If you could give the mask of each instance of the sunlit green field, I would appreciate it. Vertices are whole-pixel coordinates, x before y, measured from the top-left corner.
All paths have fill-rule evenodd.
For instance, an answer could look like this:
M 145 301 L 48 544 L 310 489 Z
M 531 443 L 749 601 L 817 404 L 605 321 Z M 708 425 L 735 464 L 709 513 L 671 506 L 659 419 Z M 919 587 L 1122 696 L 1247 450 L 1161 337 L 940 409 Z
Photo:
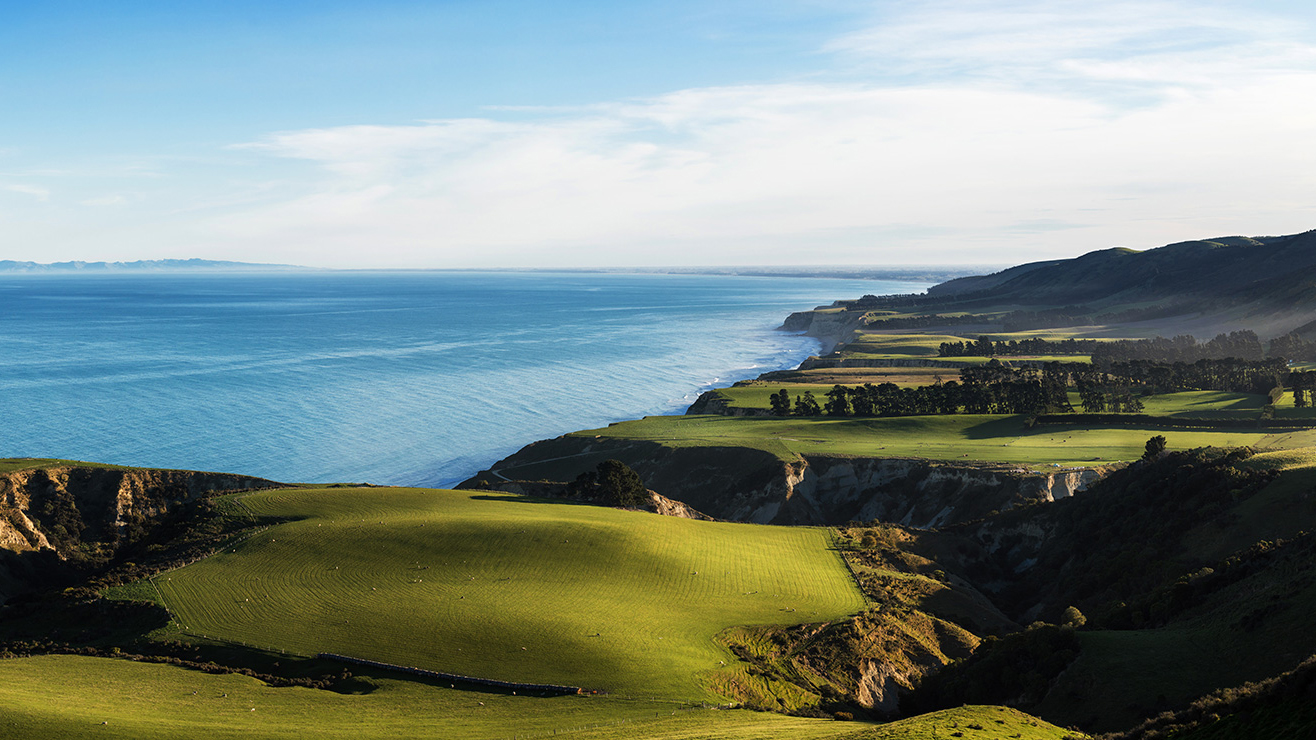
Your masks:
M 945 460 L 961 459 L 1028 465 L 1082 465 L 1140 458 L 1148 438 L 1161 433 L 1168 438 L 1170 449 L 1245 446 L 1283 448 L 1316 445 L 1316 429 L 1271 434 L 1261 430 L 1192 430 L 1159 428 L 1155 426 L 1099 426 L 1039 425 L 1029 430 L 1021 417 L 988 415 L 867 418 L 796 417 L 656 416 L 575 434 L 582 436 L 653 441 L 672 447 L 703 446 L 740 446 L 765 450 L 787 461 L 801 454 L 832 454 L 883 457 L 916 457 Z
M 846 353 L 874 353 L 895 356 L 936 357 L 941 343 L 966 341 L 965 337 L 947 335 L 925 334 L 871 334 L 859 334 L 854 341 L 846 345 L 844 349 Z
M 239 675 L 214 675 L 155 664 L 75 656 L 42 656 L 0 661 L 0 738 L 310 738 L 459 738 L 466 740 L 563 735 L 584 740 L 668 738 L 690 740 L 861 740 L 920 740 L 951 737 L 955 727 L 982 726 L 973 736 L 982 740 L 1057 740 L 1067 734 L 1059 728 L 1014 710 L 1000 707 L 962 707 L 884 725 L 802 718 L 762 712 L 690 708 L 671 703 L 606 697 L 559 696 L 546 698 L 457 690 L 389 678 L 366 678 L 374 690 L 356 696 L 303 688 L 275 688 Z
M 1267 400 L 1264 395 L 1218 391 L 1180 391 L 1139 397 L 1144 406 L 1141 415 L 1188 418 L 1257 420 Z M 1067 398 L 1077 414 L 1084 414 L 1079 391 L 1071 388 Z
M 567 734 L 582 738 L 827 738 L 851 735 L 867 725 L 754 712 L 687 709 L 676 704 L 609 697 L 537 697 L 457 690 L 390 678 L 367 679 L 376 688 L 368 694 L 349 695 L 304 688 L 275 688 L 240 675 L 213 675 L 163 665 L 74 656 L 45 656 L 0 661 L 0 738 L 351 738 L 504 738 Z
M 635 696 L 699 700 L 712 698 L 701 679 L 733 656 L 712 641 L 717 631 L 739 624 L 792 624 L 836 618 L 859 610 L 864 603 L 823 529 L 770 527 L 697 521 L 583 505 L 540 502 L 505 494 L 404 489 L 300 489 L 249 494 L 242 500 L 260 515 L 295 519 L 258 534 L 237 547 L 154 580 L 185 631 L 305 655 L 328 652 L 478 677 L 524 682 L 565 684 Z

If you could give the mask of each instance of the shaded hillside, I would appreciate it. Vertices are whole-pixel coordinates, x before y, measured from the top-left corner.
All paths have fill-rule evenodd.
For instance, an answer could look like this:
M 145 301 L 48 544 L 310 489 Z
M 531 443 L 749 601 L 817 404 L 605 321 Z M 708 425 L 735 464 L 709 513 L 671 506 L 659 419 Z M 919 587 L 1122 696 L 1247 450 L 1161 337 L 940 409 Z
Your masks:
M 1177 243 L 1146 251 L 1118 248 L 1096 251 L 1072 259 L 1025 264 L 992 275 L 957 279 L 929 289 L 930 303 L 951 298 L 958 301 L 986 301 L 1024 305 L 1089 303 L 1099 305 L 1147 300 L 1185 302 L 1207 298 L 1226 298 L 1241 302 L 1266 301 L 1272 296 L 1290 295 L 1304 286 L 1316 285 L 1310 269 L 1316 266 L 1316 231 L 1284 237 L 1256 239 L 1244 237 L 1230 237 Z
M 1316 537 L 1305 533 L 1316 521 L 1312 468 L 1277 469 L 1273 455 L 1251 461 L 1249 451 L 1195 450 L 1118 471 L 1078 496 L 1048 505 L 1020 508 L 938 532 L 914 532 L 885 559 L 918 557 L 970 582 L 1018 622 L 1042 621 L 1078 625 L 1077 639 L 1053 651 L 1038 640 L 1015 639 L 989 643 L 970 662 L 926 681 L 911 705 L 922 708 L 986 701 L 1025 706 L 1054 722 L 1079 725 L 1090 731 L 1128 727 L 1139 718 L 1182 708 L 1208 692 L 1270 677 L 1293 667 L 1316 650 L 1309 616 L 1316 603 Z M 1002 681 L 1002 672 L 1036 675 L 1024 688 Z
M 1316 736 L 1316 656 L 1312 656 L 1295 669 L 1270 679 L 1214 692 L 1181 711 L 1163 713 L 1126 732 L 1108 736 L 1104 740 L 1161 740 L 1168 737 L 1183 740 L 1244 740 L 1252 738 L 1266 738 L 1270 740 L 1306 740 Z

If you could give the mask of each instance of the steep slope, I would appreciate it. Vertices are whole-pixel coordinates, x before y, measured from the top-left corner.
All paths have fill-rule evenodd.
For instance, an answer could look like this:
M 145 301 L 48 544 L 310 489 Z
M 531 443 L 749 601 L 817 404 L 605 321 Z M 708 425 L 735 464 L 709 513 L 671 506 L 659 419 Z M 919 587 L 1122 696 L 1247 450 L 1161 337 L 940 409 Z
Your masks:
M 0 475 L 0 602 L 37 584 L 53 585 L 60 578 L 88 572 L 109 562 L 121 551 L 148 538 L 154 530 L 178 518 L 193 504 L 211 492 L 271 488 L 281 484 L 248 476 L 190 471 L 106 467 L 58 461 L 36 463 L 30 468 L 22 461 L 9 461 Z
M 852 521 L 882 520 L 917 527 L 945 526 L 975 519 L 1025 503 L 1055 500 L 1073 495 L 1106 473 L 1106 468 L 1038 473 L 1003 465 L 950 463 L 904 458 L 879 458 L 810 454 L 786 460 L 767 452 L 746 447 L 670 447 L 648 441 L 569 435 L 532 444 L 462 484 L 461 488 L 502 487 L 507 479 L 568 481 L 606 459 L 618 459 L 635 469 L 654 492 L 722 520 L 785 525 L 834 525 Z

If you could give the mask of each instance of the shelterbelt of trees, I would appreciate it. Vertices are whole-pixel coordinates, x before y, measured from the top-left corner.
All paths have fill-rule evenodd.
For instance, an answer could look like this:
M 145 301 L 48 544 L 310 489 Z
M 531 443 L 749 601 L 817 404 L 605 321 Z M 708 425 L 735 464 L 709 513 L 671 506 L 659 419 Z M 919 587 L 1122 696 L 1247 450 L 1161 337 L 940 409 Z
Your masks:
M 1316 400 L 1316 373 L 1290 372 L 1284 359 L 1248 360 L 1231 358 L 1169 363 L 1140 360 L 1112 363 L 1105 368 L 1085 363 L 1048 363 L 1040 368 L 1012 368 L 995 359 L 983 365 L 961 368 L 960 380 L 908 388 L 889 383 L 852 386 L 834 385 L 822 403 L 809 390 L 793 399 L 785 388 L 770 396 L 770 408 L 775 415 L 881 416 L 1060 413 L 1075 411 L 1069 397 L 1069 388 L 1076 388 L 1084 412 L 1140 413 L 1144 407 L 1138 396 L 1189 390 L 1202 390 L 1269 394 L 1273 403 L 1287 386 L 1295 390 L 1295 405 L 1300 394 L 1304 406 L 1309 396 Z
M 1114 362 L 1140 360 L 1168 363 L 1181 362 L 1192 363 L 1200 360 L 1236 358 L 1247 360 L 1259 360 L 1265 357 L 1304 360 L 1316 360 L 1316 342 L 1307 341 L 1294 332 L 1273 338 L 1264 346 L 1254 331 L 1242 330 L 1218 335 L 1209 341 L 1201 342 L 1191 335 L 1132 340 L 1055 339 L 1035 338 L 994 340 L 990 335 L 979 336 L 977 340 L 940 343 L 938 354 L 942 357 L 982 357 L 1028 355 L 1090 355 L 1094 364 L 1103 365 Z

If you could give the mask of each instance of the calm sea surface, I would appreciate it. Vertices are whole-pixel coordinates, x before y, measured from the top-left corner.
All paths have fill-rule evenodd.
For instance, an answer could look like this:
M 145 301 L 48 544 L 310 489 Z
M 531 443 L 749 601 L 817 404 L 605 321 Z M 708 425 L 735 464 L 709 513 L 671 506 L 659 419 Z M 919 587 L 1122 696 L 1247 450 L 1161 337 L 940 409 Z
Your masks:
M 454 483 L 534 440 L 647 414 L 680 413 L 703 390 L 795 364 L 818 348 L 814 340 L 774 331 L 789 312 L 860 295 L 917 292 L 926 285 L 895 282 L 705 276 L 496 273 L 288 273 L 280 274 L 0 276 L 0 457 L 60 457 L 130 465 L 239 472 L 288 481 L 442 485 Z

